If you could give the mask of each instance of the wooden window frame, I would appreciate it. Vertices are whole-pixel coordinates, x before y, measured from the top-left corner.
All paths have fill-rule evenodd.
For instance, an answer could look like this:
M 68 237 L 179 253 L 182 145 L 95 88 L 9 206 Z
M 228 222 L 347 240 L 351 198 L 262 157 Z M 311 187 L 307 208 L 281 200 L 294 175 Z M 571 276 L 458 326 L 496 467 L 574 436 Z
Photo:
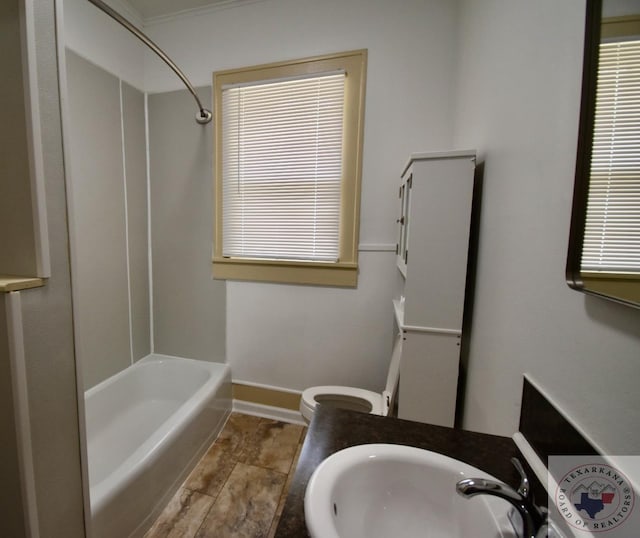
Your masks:
M 214 227 L 213 277 L 217 279 L 241 280 L 351 287 L 357 287 L 360 197 L 362 165 L 367 54 L 366 50 L 353 51 L 216 72 L 213 74 L 215 134 L 214 141 L 214 206 L 215 210 Z M 343 170 L 341 190 L 340 229 L 340 251 L 338 261 L 334 263 L 322 262 L 223 257 L 223 227 L 222 144 L 223 140 L 222 121 L 222 90 L 225 85 L 308 75 L 342 70 L 346 71 L 345 92 L 343 155 Z

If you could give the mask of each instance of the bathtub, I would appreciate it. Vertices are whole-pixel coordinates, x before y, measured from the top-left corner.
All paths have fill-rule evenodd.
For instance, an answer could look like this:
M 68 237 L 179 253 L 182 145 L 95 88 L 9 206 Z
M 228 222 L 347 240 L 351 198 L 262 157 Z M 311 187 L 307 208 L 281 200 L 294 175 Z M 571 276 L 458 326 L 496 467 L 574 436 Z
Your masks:
M 231 408 L 231 385 L 229 365 L 152 354 L 94 387 L 85 393 L 85 407 L 92 536 L 96 538 L 113 538 L 136 537 L 143 535 L 222 428 Z

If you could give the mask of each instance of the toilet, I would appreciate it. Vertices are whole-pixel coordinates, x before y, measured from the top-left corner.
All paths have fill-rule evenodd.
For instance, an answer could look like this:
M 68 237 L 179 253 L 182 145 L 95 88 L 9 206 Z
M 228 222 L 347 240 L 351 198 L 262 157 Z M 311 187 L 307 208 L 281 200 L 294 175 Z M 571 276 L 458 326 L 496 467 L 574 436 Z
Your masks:
M 398 381 L 402 341 L 402 336 L 400 332 L 395 339 L 385 388 L 383 392 L 379 393 L 359 388 L 342 386 L 317 386 L 308 388 L 301 394 L 300 411 L 307 424 L 311 421 L 316 407 L 319 403 L 335 407 L 372 414 L 387 416 L 392 405 Z

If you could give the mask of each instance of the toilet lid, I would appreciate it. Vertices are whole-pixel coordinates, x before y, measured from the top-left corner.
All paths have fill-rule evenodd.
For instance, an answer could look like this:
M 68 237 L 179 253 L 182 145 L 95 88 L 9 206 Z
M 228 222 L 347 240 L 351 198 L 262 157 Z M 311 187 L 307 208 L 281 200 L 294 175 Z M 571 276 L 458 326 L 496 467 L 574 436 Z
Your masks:
M 402 351 L 403 336 L 401 331 L 396 336 L 394 341 L 392 353 L 386 382 L 385 391 L 389 393 L 392 398 L 395 393 L 399 378 L 400 366 Z

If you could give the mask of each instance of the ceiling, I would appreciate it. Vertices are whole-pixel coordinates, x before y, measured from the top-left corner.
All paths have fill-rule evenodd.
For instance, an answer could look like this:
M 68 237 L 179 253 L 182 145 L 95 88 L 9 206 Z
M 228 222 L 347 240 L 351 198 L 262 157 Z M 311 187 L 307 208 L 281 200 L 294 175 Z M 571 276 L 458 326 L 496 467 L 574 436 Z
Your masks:
M 141 16 L 145 20 L 172 15 L 178 13 L 195 9 L 210 7 L 221 7 L 224 5 L 230 5 L 244 3 L 252 0 L 126 0 Z

